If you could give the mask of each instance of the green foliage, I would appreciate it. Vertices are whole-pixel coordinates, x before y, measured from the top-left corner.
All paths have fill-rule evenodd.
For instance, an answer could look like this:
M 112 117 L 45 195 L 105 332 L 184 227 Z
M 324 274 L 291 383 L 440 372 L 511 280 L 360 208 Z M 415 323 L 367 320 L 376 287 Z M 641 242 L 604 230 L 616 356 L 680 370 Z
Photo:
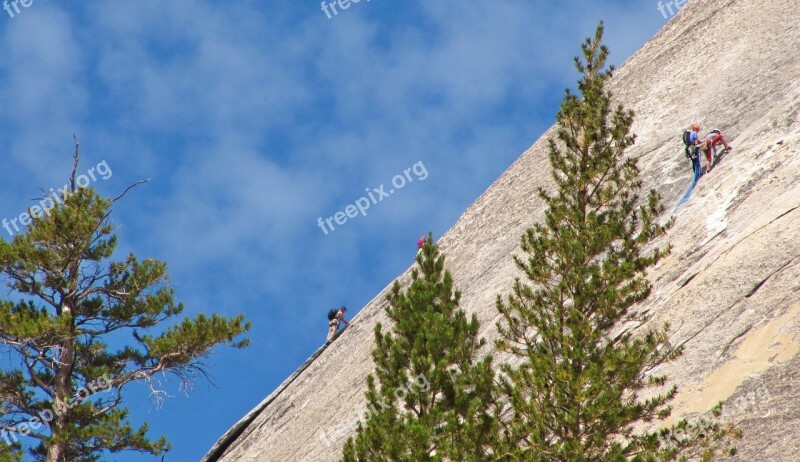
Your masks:
M 19 443 L 13 444 L 7 444 L 0 441 L 0 462 L 18 462 L 22 460 L 23 455 L 21 450 L 21 446 Z
M 440 254 L 430 235 L 427 243 L 416 258 L 417 266 L 412 271 L 410 287 L 404 291 L 396 280 L 388 299 L 387 314 L 394 324 L 393 333 L 384 331 L 379 323 L 375 330 L 376 347 L 372 353 L 377 372 L 368 376 L 366 396 L 369 410 L 365 422 L 359 422 L 357 436 L 348 440 L 343 451 L 343 461 L 402 461 L 413 462 L 450 460 L 469 461 L 492 460 L 487 452 L 496 433 L 496 422 L 493 418 L 493 373 L 489 356 L 476 362 L 477 352 L 486 342 L 478 337 L 479 324 L 474 314 L 469 320 L 464 311 L 459 308 L 460 293 L 454 290 L 451 274 L 444 270 L 445 257 Z
M 670 250 L 651 246 L 655 239 L 665 234 L 667 227 L 656 222 L 663 208 L 654 190 L 642 201 L 639 194 L 642 187 L 636 160 L 623 154 L 636 140 L 630 132 L 634 114 L 620 105 L 612 108 L 612 94 L 605 89 L 614 67 L 604 70 L 608 51 L 601 43 L 603 28 L 601 23 L 594 38 L 582 44 L 583 58 L 574 60 L 582 77 L 578 84 L 580 96 L 567 92 L 557 115 L 558 141 L 549 141 L 549 157 L 556 191 L 538 190 L 547 207 L 544 222 L 526 230 L 520 241 L 526 258 L 515 257 L 515 263 L 529 281 L 516 280 L 509 297 L 496 299 L 500 315 L 498 349 L 513 355 L 518 360 L 501 366 L 499 390 L 508 407 L 502 417 L 504 442 L 497 452 L 501 461 L 648 461 L 671 460 L 702 446 L 703 442 L 683 442 L 671 449 L 660 442 L 656 433 L 643 433 L 641 429 L 668 416 L 676 388 L 666 386 L 666 377 L 651 373 L 655 367 L 680 355 L 667 344 L 667 326 L 644 332 L 633 330 L 648 321 L 648 316 L 630 309 L 649 296 L 651 288 L 645 273 Z M 705 445 L 705 457 L 713 451 L 713 445 Z
M 135 429 L 128 421 L 128 410 L 122 404 L 122 389 L 133 382 L 147 385 L 157 402 L 165 393 L 152 378 L 157 374 L 177 377 L 185 387 L 191 385 L 198 375 L 207 375 L 202 361 L 221 343 L 241 349 L 248 341 L 236 339 L 251 327 L 240 315 L 229 319 L 217 315 L 186 318 L 171 327 L 160 327 L 163 322 L 182 314 L 183 306 L 174 301 L 164 263 L 150 258 L 140 261 L 132 253 L 123 261 L 109 261 L 118 242 L 108 218 L 113 201 L 101 198 L 93 189 L 74 189 L 46 214 L 39 213 L 24 234 L 15 236 L 12 242 L 0 241 L 0 272 L 11 290 L 11 297 L 0 301 L 0 348 L 11 355 L 20 368 L 0 371 L 0 396 L 3 402 L 0 430 L 6 430 L 0 443 L 39 441 L 26 451 L 37 460 L 96 461 L 104 451 L 115 452 L 130 450 L 157 455 L 170 449 L 165 437 L 149 440 L 147 423 Z M 0 461 L 15 460 L 10 451 L 2 450 Z

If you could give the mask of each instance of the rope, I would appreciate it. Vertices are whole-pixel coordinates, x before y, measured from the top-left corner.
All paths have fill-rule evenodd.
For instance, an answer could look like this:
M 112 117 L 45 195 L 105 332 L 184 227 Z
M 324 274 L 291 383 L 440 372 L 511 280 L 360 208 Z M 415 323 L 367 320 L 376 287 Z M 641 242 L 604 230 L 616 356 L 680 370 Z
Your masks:
M 698 154 L 697 162 L 693 162 L 694 172 L 692 181 L 688 189 L 677 205 L 673 213 L 677 212 L 680 207 L 687 201 L 691 194 L 697 182 L 701 175 L 701 162 Z

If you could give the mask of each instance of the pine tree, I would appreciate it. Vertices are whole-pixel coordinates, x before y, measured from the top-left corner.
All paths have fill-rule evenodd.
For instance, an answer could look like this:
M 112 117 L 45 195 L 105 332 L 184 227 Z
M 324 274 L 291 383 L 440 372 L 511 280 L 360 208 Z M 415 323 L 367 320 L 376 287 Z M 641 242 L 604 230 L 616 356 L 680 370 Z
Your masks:
M 199 315 L 164 328 L 165 322 L 180 315 L 184 306 L 174 301 L 164 262 L 152 259 L 139 260 L 133 253 L 122 261 L 110 261 L 117 242 L 109 217 L 113 200 L 101 198 L 93 189 L 75 188 L 74 169 L 69 189 L 51 200 L 54 207 L 32 213 L 33 221 L 24 234 L 16 235 L 11 243 L 0 239 L 0 272 L 12 291 L 8 298 L 0 301 L 0 349 L 10 354 L 18 368 L 0 370 L 0 396 L 3 402 L 0 429 L 2 444 L 25 445 L 33 459 L 51 462 L 97 461 L 104 452 L 135 451 L 158 455 L 170 449 L 165 437 L 149 440 L 147 423 L 133 429 L 127 418 L 129 410 L 122 404 L 122 388 L 137 382 L 147 386 L 157 400 L 166 393 L 159 385 L 158 377 L 175 377 L 185 386 L 207 373 L 203 360 L 220 343 L 242 349 L 249 341 L 237 338 L 250 328 L 241 315 L 231 318 Z M 76 144 L 75 168 L 78 161 Z
M 4 442 L 0 441 L 0 462 L 18 462 L 22 460 L 23 455 L 21 449 L 21 444 L 17 443 L 7 444 Z M 0 416 L 2 413 L 0 411 Z
M 493 417 L 493 374 L 490 356 L 478 361 L 476 357 L 485 340 L 478 338 L 479 322 L 474 314 L 469 320 L 464 311 L 459 308 L 460 292 L 454 290 L 451 274 L 443 269 L 445 260 L 429 235 L 427 242 L 416 258 L 417 267 L 412 270 L 410 287 L 404 291 L 396 280 L 388 299 L 387 315 L 394 322 L 393 333 L 385 332 L 379 323 L 375 330 L 376 346 L 372 354 L 376 365 L 375 374 L 368 375 L 366 396 L 369 410 L 365 422 L 359 422 L 356 436 L 347 441 L 343 453 L 343 461 L 397 461 L 416 462 L 449 460 L 468 461 L 491 460 L 487 451 L 496 432 L 496 423 Z
M 500 314 L 498 349 L 512 354 L 518 361 L 500 366 L 499 391 L 507 407 L 502 419 L 504 439 L 498 460 L 511 461 L 595 462 L 672 460 L 683 455 L 711 456 L 711 442 L 721 436 L 718 424 L 710 425 L 704 435 L 682 440 L 672 447 L 659 443 L 668 430 L 647 433 L 641 429 L 666 417 L 677 388 L 666 386 L 666 378 L 652 373 L 654 367 L 674 359 L 681 351 L 668 347 L 667 326 L 641 333 L 622 328 L 647 322 L 648 317 L 631 309 L 649 296 L 651 289 L 645 272 L 669 252 L 669 247 L 655 247 L 653 240 L 665 234 L 667 227 L 656 222 L 663 209 L 658 195 L 652 189 L 645 200 L 639 200 L 642 187 L 636 159 L 623 154 L 636 140 L 630 132 L 634 112 L 612 105 L 612 94 L 604 87 L 612 76 L 613 66 L 604 71 L 608 50 L 601 42 L 604 27 L 601 22 L 594 38 L 582 44 L 583 58 L 574 60 L 582 77 L 578 84 L 580 96 L 567 92 L 557 115 L 558 141 L 549 140 L 549 160 L 555 185 L 553 194 L 540 188 L 539 194 L 547 206 L 544 222 L 526 230 L 520 241 L 525 258 L 515 257 L 515 263 L 529 281 L 516 280 L 506 300 L 498 296 L 497 305 Z

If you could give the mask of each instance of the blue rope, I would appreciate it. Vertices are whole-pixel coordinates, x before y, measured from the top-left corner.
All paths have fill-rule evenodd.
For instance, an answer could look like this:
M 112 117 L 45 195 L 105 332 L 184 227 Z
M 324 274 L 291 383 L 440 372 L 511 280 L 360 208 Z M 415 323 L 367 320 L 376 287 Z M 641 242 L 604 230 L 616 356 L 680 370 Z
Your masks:
M 685 194 L 679 202 L 673 212 L 677 212 L 680 207 L 686 202 L 691 195 L 692 191 L 695 186 L 701 175 L 701 170 L 700 166 L 701 164 L 700 160 L 699 155 L 695 158 L 698 160 L 693 161 L 694 172 L 692 181 L 688 189 Z

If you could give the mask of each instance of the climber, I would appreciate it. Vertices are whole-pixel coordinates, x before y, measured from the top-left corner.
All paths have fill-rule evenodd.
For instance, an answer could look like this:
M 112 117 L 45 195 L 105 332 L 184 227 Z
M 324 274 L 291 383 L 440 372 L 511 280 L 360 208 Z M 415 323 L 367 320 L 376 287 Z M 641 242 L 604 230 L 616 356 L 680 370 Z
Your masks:
M 718 129 L 713 129 L 705 138 L 701 143 L 703 152 L 704 152 L 707 161 L 706 168 L 706 173 L 710 172 L 712 165 L 712 152 L 713 148 L 721 143 L 725 147 L 723 154 L 728 152 L 733 149 L 727 142 L 724 137 Z
M 336 336 L 340 325 L 343 322 L 348 328 L 351 324 L 344 318 L 344 314 L 346 311 L 346 306 L 342 306 L 338 309 L 331 309 L 328 314 L 329 324 L 329 329 L 327 338 L 326 345 L 332 343 Z
M 418 250 L 417 254 L 419 254 L 424 246 L 426 242 L 426 238 L 424 236 L 420 236 L 420 237 L 417 243 L 418 249 Z
M 696 123 L 692 125 L 690 130 L 686 130 L 683 135 L 683 141 L 685 145 L 685 156 L 692 161 L 692 169 L 695 175 L 699 175 L 700 169 L 700 144 L 702 143 L 699 138 L 700 125 Z

